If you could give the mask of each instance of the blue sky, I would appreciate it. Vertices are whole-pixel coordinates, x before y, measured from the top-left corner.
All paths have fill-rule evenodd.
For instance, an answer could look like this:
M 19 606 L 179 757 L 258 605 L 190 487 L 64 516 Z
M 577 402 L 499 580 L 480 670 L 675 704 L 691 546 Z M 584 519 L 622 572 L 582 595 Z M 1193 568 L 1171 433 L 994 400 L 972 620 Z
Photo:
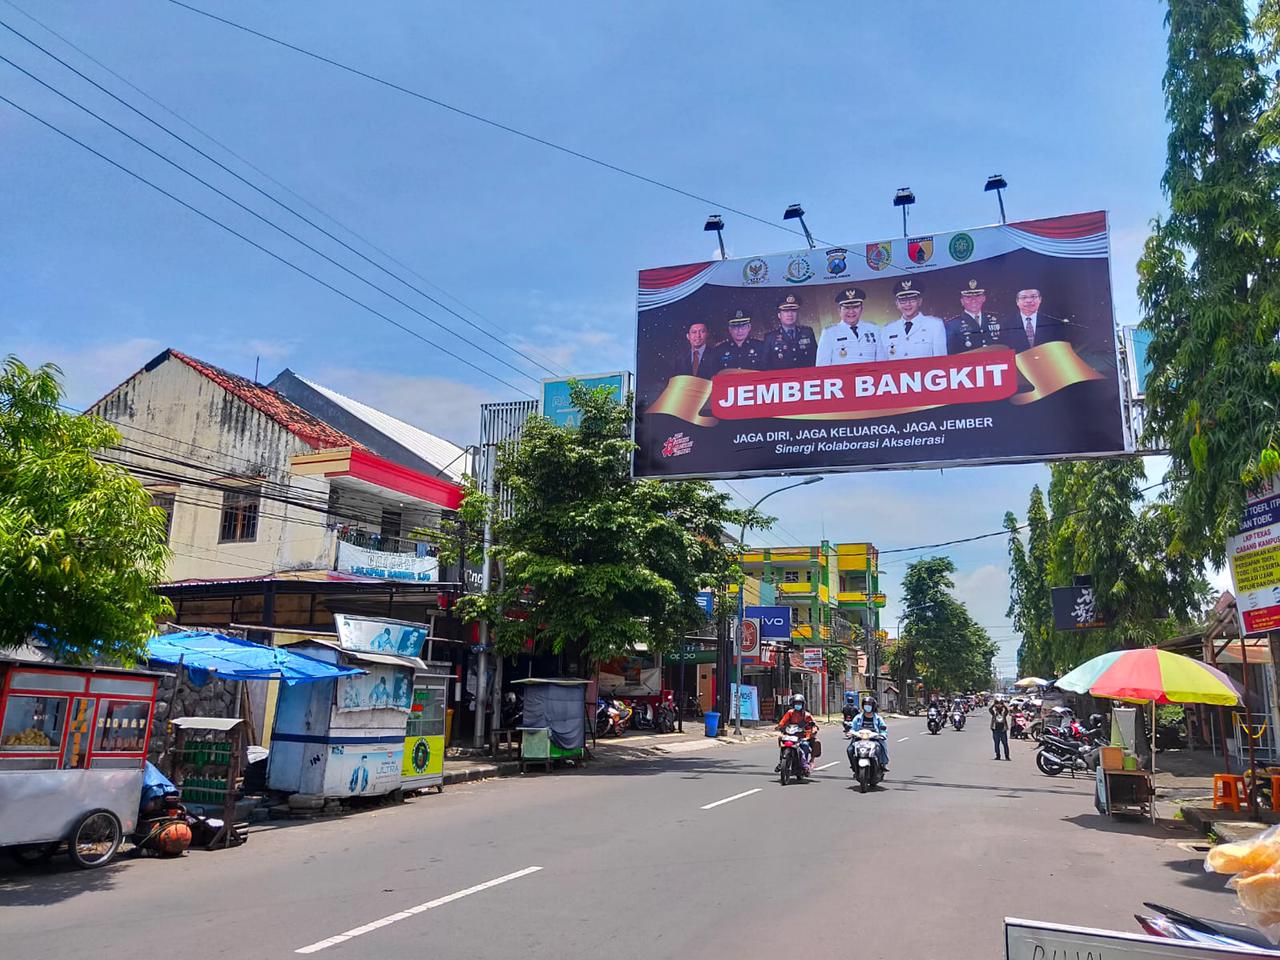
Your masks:
M 777 222 L 788 203 L 802 202 L 816 236 L 848 244 L 899 234 L 896 187 L 915 189 L 912 232 L 937 232 L 994 221 L 995 199 L 980 189 L 989 173 L 1004 173 L 1011 219 L 1104 208 L 1112 213 L 1115 300 L 1120 323 L 1136 319 L 1135 264 L 1151 218 L 1162 212 L 1164 9 L 1155 2 L 853 4 L 803 7 L 770 3 L 467 4 L 195 2 L 217 12 L 439 98 L 717 201 L 694 201 L 567 157 L 268 44 L 160 0 L 103 4 L 14 0 L 60 33 L 465 304 L 432 292 L 502 340 L 561 370 L 586 372 L 632 365 L 636 269 L 710 258 L 715 240 L 700 229 L 708 213 L 724 212 L 730 256 L 794 249 L 795 236 L 722 210 L 721 203 Z M 383 322 L 198 218 L 0 103 L 0 169 L 6 204 L 0 223 L 0 352 L 63 365 L 71 403 L 88 403 L 168 345 L 250 376 L 258 359 L 264 381 L 285 365 L 462 443 L 475 439 L 479 402 L 519 395 Z M 887 550 L 998 530 L 1005 509 L 1023 512 L 1031 485 L 1048 476 L 1038 465 L 844 475 L 769 502 L 782 522 L 761 541 L 870 540 Z M 5 95 L 343 289 L 526 390 L 534 383 L 473 349 L 476 343 L 538 377 L 542 372 L 467 329 L 461 342 L 308 253 L 1 63 Z M 256 208 L 266 203 L 1 28 L 0 52 Z M 1003 646 L 1001 665 L 1012 666 L 1004 540 L 998 537 L 953 549 L 960 594 Z M 0 17 L 249 176 L 254 175 L 0 1 Z M 323 241 L 324 249 L 448 326 L 450 316 Z M 895 588 L 910 553 L 885 555 L 890 621 L 897 613 Z M 733 483 L 752 500 L 782 482 L 758 478 Z

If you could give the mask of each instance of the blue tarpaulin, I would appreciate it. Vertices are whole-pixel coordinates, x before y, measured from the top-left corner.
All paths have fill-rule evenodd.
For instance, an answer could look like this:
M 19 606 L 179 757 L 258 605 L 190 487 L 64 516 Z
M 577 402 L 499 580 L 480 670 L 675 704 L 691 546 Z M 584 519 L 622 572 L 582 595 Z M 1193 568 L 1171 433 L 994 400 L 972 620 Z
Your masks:
M 180 660 L 196 685 L 203 685 L 211 674 L 223 679 L 279 679 L 288 685 L 332 679 L 367 672 L 358 668 L 339 666 L 282 648 L 270 647 L 250 641 L 204 631 L 191 631 L 154 636 L 148 640 L 148 658 L 154 662 L 177 665 Z

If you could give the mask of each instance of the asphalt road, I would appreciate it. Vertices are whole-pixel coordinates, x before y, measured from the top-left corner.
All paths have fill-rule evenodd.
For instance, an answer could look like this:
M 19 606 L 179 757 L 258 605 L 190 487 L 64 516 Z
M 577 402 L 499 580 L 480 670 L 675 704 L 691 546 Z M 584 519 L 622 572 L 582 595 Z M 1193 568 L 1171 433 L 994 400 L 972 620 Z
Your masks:
M 772 773 L 777 749 L 770 742 L 601 766 L 587 772 L 529 776 L 461 785 L 407 803 L 338 819 L 261 829 L 239 850 L 191 853 L 179 860 L 126 860 L 87 874 L 57 863 L 24 873 L 0 865 L 0 956 L 46 960 L 137 960 L 139 953 L 188 959 L 293 957 L 306 946 L 325 960 L 429 955 L 435 958 L 666 958 L 896 956 L 1003 957 L 1002 917 L 1016 916 L 1137 932 L 1131 915 L 1146 898 L 1229 919 L 1235 898 L 1201 868 L 1202 857 L 1177 845 L 1196 839 L 1178 827 L 1112 823 L 1093 811 L 1091 781 L 1039 775 L 1029 745 L 1014 743 L 1013 762 L 992 761 L 989 736 L 978 714 L 967 730 L 930 737 L 919 719 L 891 724 L 892 776 L 875 794 L 859 795 L 848 771 L 838 727 L 826 727 L 826 768 L 807 784 L 782 787 Z

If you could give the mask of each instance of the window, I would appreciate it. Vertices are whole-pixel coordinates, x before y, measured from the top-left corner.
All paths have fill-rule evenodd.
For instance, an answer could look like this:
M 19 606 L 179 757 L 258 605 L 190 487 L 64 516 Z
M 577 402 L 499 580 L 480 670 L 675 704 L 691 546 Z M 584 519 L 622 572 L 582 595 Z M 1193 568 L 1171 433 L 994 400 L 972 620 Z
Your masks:
M 175 500 L 175 492 L 150 491 L 151 506 L 163 509 L 166 515 L 165 530 L 165 542 L 169 542 L 171 534 L 172 523 Z
M 220 530 L 219 542 L 247 542 L 256 540 L 259 511 L 259 491 L 255 488 L 224 491 Z
M 136 753 L 145 749 L 150 708 L 149 702 L 133 701 L 103 700 L 98 710 L 97 729 L 94 750 L 101 752 L 121 752 Z
M 10 694 L 0 733 L 0 750 L 30 752 L 56 752 L 60 749 L 66 716 L 67 701 L 64 697 L 22 696 Z
M 381 513 L 380 536 L 385 541 L 393 541 L 390 545 L 394 547 L 394 542 L 400 539 L 402 524 L 402 512 L 387 509 L 383 509 Z
M 796 583 L 800 582 L 799 571 L 791 569 L 783 570 L 783 583 Z

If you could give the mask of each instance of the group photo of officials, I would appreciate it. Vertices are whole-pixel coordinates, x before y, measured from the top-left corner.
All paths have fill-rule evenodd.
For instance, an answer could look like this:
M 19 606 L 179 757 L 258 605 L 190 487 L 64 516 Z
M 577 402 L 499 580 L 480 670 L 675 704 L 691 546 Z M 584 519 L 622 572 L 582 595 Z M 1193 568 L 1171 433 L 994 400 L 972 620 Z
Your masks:
M 670 374 L 709 378 L 724 370 L 773 370 L 943 356 L 991 345 L 1007 346 L 1018 353 L 1050 341 L 1069 340 L 1069 322 L 1041 311 L 1042 295 L 1038 288 L 1018 289 L 1012 309 L 1002 314 L 987 311 L 987 292 L 977 279 L 971 279 L 957 292 L 960 311 L 946 319 L 925 312 L 925 292 L 917 278 L 906 278 L 895 284 L 894 303 L 900 317 L 882 326 L 862 319 L 866 293 L 856 286 L 841 288 L 834 298 L 840 321 L 816 333 L 814 327 L 802 322 L 804 305 L 799 295 L 787 291 L 776 305 L 776 326 L 769 319 L 758 323 L 740 309 L 726 319 L 690 321 L 685 330 L 687 344 L 677 349 Z M 753 336 L 753 326 L 772 326 L 763 337 Z

